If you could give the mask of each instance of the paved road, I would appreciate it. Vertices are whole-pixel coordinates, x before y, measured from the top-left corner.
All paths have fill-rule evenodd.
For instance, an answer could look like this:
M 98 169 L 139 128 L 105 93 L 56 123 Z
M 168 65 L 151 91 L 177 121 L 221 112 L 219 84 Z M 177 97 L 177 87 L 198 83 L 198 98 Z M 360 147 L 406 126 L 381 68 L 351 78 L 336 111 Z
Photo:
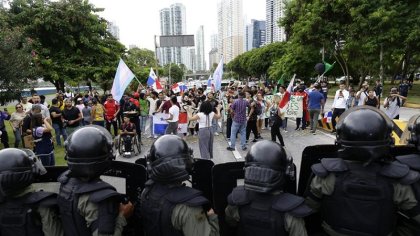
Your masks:
M 318 130 L 316 135 L 309 133 L 309 130 L 299 131 L 294 130 L 296 126 L 294 121 L 290 120 L 288 123 L 288 132 L 282 132 L 286 147 L 289 153 L 293 158 L 299 174 L 302 152 L 305 147 L 314 145 L 325 144 L 334 144 L 335 137 L 332 135 Z M 214 143 L 214 158 L 213 160 L 215 164 L 229 162 L 243 161 L 247 151 L 238 150 L 233 152 L 226 149 L 228 146 L 228 142 L 223 134 L 218 135 L 220 136 L 215 136 Z M 117 160 L 124 161 L 133 162 L 138 158 L 143 158 L 153 143 L 154 139 L 143 138 L 143 150 L 141 154 L 127 158 L 125 157 L 117 156 Z M 194 158 L 200 158 L 199 153 L 198 139 L 197 136 L 187 136 L 186 140 L 188 144 L 194 151 Z M 270 130 L 263 130 L 262 135 L 264 140 L 265 139 L 271 140 Z M 255 143 L 250 142 L 247 150 Z M 251 134 L 250 140 L 253 140 L 253 134 Z M 236 146 L 239 147 L 239 139 Z

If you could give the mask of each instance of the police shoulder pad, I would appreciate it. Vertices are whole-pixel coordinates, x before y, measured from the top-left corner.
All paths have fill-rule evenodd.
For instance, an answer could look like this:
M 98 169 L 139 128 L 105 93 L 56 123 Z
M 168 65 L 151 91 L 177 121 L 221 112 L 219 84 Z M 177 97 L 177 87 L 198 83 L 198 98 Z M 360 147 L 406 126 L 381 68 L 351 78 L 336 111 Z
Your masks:
M 296 217 L 304 217 L 309 215 L 312 213 L 312 209 L 307 206 L 304 202 L 304 198 L 292 194 L 286 193 L 282 193 L 284 194 L 278 195 L 277 199 L 273 202 L 272 208 L 280 212 L 284 212 Z
M 184 204 L 190 206 L 201 206 L 205 204 L 208 204 L 209 202 L 203 195 L 202 197 L 202 192 L 193 188 L 182 186 L 180 187 L 174 188 L 170 193 L 166 195 L 166 199 L 171 202 L 177 204 Z
M 248 204 L 251 201 L 249 197 L 247 189 L 246 191 L 243 185 L 238 187 L 234 188 L 232 192 L 228 197 L 228 204 L 231 205 L 239 206 Z
M 36 204 L 40 204 L 38 205 L 43 206 L 47 207 L 50 206 L 57 205 L 57 194 L 55 193 L 42 191 L 38 191 L 38 192 L 29 193 L 26 197 L 25 200 L 25 204 L 31 204 L 29 205 Z
M 329 173 L 327 169 L 325 169 L 325 167 L 320 163 L 318 163 L 313 165 L 312 164 L 311 169 L 315 175 L 323 178 L 327 176 Z
M 384 165 L 381 170 L 380 173 L 382 175 L 386 177 L 397 179 L 403 178 L 404 176 L 408 175 L 410 170 L 408 166 L 404 164 L 395 161 L 390 164 Z
M 75 193 L 80 194 L 86 194 L 91 193 L 89 197 L 89 201 L 91 201 L 97 203 L 110 198 L 113 197 L 122 196 L 115 189 L 114 187 L 107 183 L 102 181 L 103 180 L 95 180 L 97 181 L 93 181 L 86 183 L 82 184 L 75 192 Z
M 411 168 L 415 170 L 420 171 L 420 155 L 418 154 L 412 154 L 408 155 L 398 156 L 395 158 L 400 162 L 407 165 Z
M 411 170 L 410 170 L 408 174 L 402 178 L 400 179 L 400 183 L 404 185 L 410 185 L 415 183 L 419 181 L 420 181 L 420 172 L 415 171 Z
M 347 171 L 348 169 L 348 167 L 346 163 L 343 159 L 339 158 L 323 158 L 322 160 L 321 158 L 321 163 L 325 169 L 326 169 L 331 172 L 340 172 Z

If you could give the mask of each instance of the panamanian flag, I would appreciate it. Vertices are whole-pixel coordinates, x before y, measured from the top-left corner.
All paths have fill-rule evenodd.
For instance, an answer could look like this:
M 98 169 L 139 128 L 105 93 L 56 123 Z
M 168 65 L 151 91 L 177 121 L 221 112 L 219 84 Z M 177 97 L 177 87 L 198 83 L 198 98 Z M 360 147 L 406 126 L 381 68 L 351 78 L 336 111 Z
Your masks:
M 153 133 L 159 135 L 161 135 L 165 134 L 165 131 L 168 125 L 168 123 L 165 119 L 169 118 L 169 114 L 161 113 L 155 113 L 157 114 L 153 115 Z
M 181 112 L 179 113 L 178 128 L 178 133 L 187 133 L 188 131 L 188 116 L 187 112 Z
M 147 82 L 147 86 L 152 87 L 155 91 L 159 92 L 162 91 L 163 88 L 160 83 L 158 78 L 152 68 L 150 68 L 150 71 L 149 76 Z

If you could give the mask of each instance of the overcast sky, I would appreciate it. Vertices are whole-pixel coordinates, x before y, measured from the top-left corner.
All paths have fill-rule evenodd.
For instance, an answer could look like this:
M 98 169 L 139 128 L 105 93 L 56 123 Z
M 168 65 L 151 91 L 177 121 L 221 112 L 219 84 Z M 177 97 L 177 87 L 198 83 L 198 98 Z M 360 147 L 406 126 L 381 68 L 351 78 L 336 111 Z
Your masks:
M 120 41 L 127 47 L 132 44 L 139 46 L 141 48 L 146 48 L 154 50 L 154 35 L 160 35 L 160 22 L 159 13 L 160 9 L 168 7 L 174 3 L 182 3 L 186 8 L 186 16 L 187 34 L 195 34 L 200 25 L 204 25 L 205 35 L 205 44 L 206 55 L 210 50 L 210 35 L 217 33 L 217 4 L 220 0 L 125 0 L 91 0 L 89 1 L 97 7 L 106 9 L 99 15 L 110 21 L 114 21 L 119 27 L 120 31 Z M 243 0 L 243 6 L 244 16 L 247 24 L 252 19 L 265 20 L 265 7 L 266 1 L 262 0 Z M 208 60 L 208 56 L 206 56 L 206 61 Z

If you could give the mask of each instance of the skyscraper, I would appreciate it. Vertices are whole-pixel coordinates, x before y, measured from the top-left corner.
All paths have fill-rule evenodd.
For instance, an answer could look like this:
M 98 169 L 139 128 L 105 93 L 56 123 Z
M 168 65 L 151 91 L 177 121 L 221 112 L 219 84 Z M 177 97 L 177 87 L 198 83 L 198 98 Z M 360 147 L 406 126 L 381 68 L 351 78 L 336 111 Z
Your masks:
M 186 34 L 186 10 L 184 5 L 180 3 L 175 3 L 170 6 L 170 8 L 165 8 L 160 10 L 160 21 L 161 35 L 182 35 Z M 183 64 L 185 65 L 187 61 L 187 49 L 180 47 L 164 47 L 159 49 L 159 58 L 160 64 L 165 65 L 169 63 Z
M 286 40 L 286 36 L 284 27 L 279 27 L 278 22 L 279 24 L 279 20 L 285 16 L 285 1 L 287 0 L 266 0 L 266 42 L 267 44 L 280 41 L 284 41 Z
M 196 49 L 193 47 L 189 48 L 187 48 L 187 59 L 186 64 L 185 64 L 188 69 L 194 72 L 197 70 L 196 59 Z
M 112 35 L 118 40 L 119 40 L 119 31 L 120 31 L 118 26 L 117 26 L 116 22 L 108 22 L 107 29 L 108 27 L 108 30 L 111 34 Z
M 247 25 L 245 31 L 245 51 L 249 51 L 255 48 L 258 48 L 262 46 L 266 43 L 266 22 L 264 21 L 255 20 L 253 19 L 250 24 Z
M 201 25 L 198 30 L 195 36 L 195 42 L 196 50 L 195 48 L 196 57 L 195 70 L 199 71 L 203 71 L 206 70 L 205 52 L 204 41 L 204 27 L 205 26 Z
M 216 34 L 212 34 L 210 38 L 210 45 L 211 49 L 209 53 L 209 69 L 211 70 L 213 67 L 213 65 L 219 63 L 220 59 L 220 57 L 218 51 L 218 35 Z
M 222 0 L 218 5 L 218 49 L 219 53 L 223 55 L 225 64 L 229 62 L 244 51 L 243 42 L 244 33 L 243 12 L 243 5 L 242 0 Z

